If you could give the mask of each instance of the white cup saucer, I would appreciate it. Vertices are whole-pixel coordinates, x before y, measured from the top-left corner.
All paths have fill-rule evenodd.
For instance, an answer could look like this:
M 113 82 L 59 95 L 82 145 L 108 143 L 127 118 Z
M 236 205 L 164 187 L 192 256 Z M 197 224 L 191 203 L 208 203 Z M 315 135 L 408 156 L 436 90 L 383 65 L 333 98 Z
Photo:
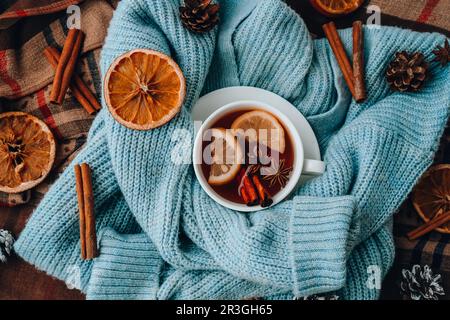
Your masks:
M 276 108 L 291 120 L 295 127 L 303 143 L 305 159 L 317 160 L 321 161 L 321 156 L 318 142 L 313 130 L 304 116 L 287 100 L 269 91 L 260 88 L 240 86 L 241 87 L 230 87 L 217 90 L 207 94 L 200 98 L 194 106 L 191 113 L 193 120 L 203 122 L 213 113 L 220 108 L 237 100 L 253 100 L 268 104 Z M 303 174 L 300 179 L 299 183 L 300 185 L 312 177 Z

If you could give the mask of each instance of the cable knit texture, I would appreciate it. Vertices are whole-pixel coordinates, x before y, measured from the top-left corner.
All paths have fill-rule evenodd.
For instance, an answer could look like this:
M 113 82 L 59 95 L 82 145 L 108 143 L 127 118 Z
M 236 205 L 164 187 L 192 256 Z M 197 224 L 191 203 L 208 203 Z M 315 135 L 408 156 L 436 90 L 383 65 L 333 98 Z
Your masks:
M 376 299 L 379 294 L 378 286 L 366 286 L 374 265 L 383 277 L 393 263 L 394 249 L 391 228 L 392 216 L 422 174 L 431 163 L 448 116 L 450 103 L 450 71 L 433 64 L 430 69 L 432 76 L 420 93 L 395 93 L 390 91 L 384 76 L 385 68 L 396 52 L 401 50 L 422 51 L 429 61 L 432 57 L 432 50 L 446 39 L 442 35 L 417 33 L 395 28 L 365 28 L 365 52 L 368 98 L 362 105 L 353 101 L 326 40 L 312 40 L 304 23 L 298 15 L 279 0 L 221 0 L 221 27 L 207 34 L 194 34 L 182 27 L 178 11 L 180 0 L 122 0 L 113 18 L 101 58 L 102 74 L 121 53 L 137 48 L 151 48 L 172 56 L 183 70 L 187 83 L 187 97 L 180 114 L 164 127 L 145 132 L 129 130 L 116 122 L 104 107 L 93 124 L 87 146 L 72 163 L 88 162 L 93 170 L 97 226 L 100 256 L 93 261 L 80 261 L 78 214 L 73 167 L 69 167 L 51 189 L 35 212 L 15 245 L 16 252 L 26 260 L 55 277 L 68 281 L 75 266 L 81 272 L 78 286 L 91 299 L 238 299 L 257 296 L 273 299 L 285 299 L 333 291 L 343 299 Z M 304 185 L 289 199 L 270 209 L 250 214 L 244 214 L 223 208 L 208 197 L 197 183 L 191 164 L 174 163 L 173 156 L 190 158 L 194 131 L 190 110 L 201 94 L 232 85 L 254 86 L 269 90 L 289 100 L 307 117 L 317 135 L 327 168 L 326 173 Z M 351 52 L 351 29 L 340 31 L 346 51 Z

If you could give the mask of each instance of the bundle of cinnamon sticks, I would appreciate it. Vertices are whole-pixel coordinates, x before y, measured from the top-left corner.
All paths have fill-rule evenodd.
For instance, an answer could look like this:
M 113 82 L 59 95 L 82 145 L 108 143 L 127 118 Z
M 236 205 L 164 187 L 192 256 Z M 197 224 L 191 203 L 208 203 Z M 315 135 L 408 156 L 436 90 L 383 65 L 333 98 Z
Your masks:
M 366 91 L 364 77 L 364 39 L 362 23 L 361 21 L 355 21 L 353 24 L 353 66 L 351 66 L 349 59 L 345 51 L 343 44 L 335 26 L 334 21 L 323 25 L 323 29 L 332 49 L 349 89 L 356 102 L 363 102 L 366 98 Z
M 83 164 L 74 166 L 77 196 L 79 208 L 80 236 L 81 250 L 81 258 L 84 260 L 91 260 L 98 256 L 94 209 L 94 200 L 92 182 L 92 176 L 90 166 L 84 163 Z
M 93 93 L 91 91 L 81 78 L 75 73 L 76 65 L 84 39 L 84 33 L 78 29 L 70 29 L 64 44 L 63 50 L 61 54 L 57 48 L 49 47 L 44 50 L 44 55 L 55 70 L 55 74 L 50 99 L 51 103 L 62 104 L 69 87 L 77 100 L 90 115 L 98 111 L 101 107 Z
M 268 191 L 264 187 L 258 175 L 256 174 L 250 174 L 247 169 L 242 169 L 238 177 L 238 181 L 240 182 L 239 193 L 243 200 L 247 206 L 254 206 L 259 204 L 263 208 L 269 207 L 273 202 Z

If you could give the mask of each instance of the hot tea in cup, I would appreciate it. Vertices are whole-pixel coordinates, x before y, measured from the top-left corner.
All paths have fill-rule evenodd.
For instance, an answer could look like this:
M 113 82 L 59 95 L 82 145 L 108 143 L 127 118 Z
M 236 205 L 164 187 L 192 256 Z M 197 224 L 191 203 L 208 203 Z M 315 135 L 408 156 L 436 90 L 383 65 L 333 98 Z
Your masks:
M 243 211 L 253 211 L 268 207 L 281 201 L 295 188 L 306 163 L 310 174 L 317 175 L 323 173 L 324 167 L 323 162 L 304 159 L 303 145 L 298 132 L 290 120 L 283 114 L 276 109 L 266 104 L 255 101 L 239 101 L 225 106 L 216 111 L 204 122 L 197 135 L 194 146 L 194 169 L 202 187 L 212 198 L 221 204 L 232 209 Z
M 256 108 L 252 110 L 238 110 L 225 114 L 214 123 L 211 128 L 204 131 L 202 172 L 215 192 L 229 201 L 250 206 L 261 205 L 262 208 L 269 206 L 273 203 L 272 197 L 285 187 L 290 178 L 294 163 L 294 155 L 292 141 L 286 129 L 274 115 L 268 112 Z

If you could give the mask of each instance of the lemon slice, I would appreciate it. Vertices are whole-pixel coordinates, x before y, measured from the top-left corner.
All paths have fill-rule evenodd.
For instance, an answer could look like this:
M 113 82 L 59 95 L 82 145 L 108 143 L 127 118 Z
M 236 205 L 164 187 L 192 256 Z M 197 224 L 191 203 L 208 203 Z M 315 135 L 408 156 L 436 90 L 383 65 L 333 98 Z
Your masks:
M 280 153 L 284 153 L 285 149 L 285 134 L 284 129 L 276 117 L 269 113 L 264 111 L 257 110 L 245 113 L 237 118 L 233 123 L 231 127 L 236 135 L 244 135 L 247 140 L 251 143 L 257 143 L 265 145 L 273 151 L 277 151 Z
M 241 167 L 243 156 L 242 150 L 238 143 L 238 142 L 230 130 L 226 130 L 222 128 L 215 128 L 210 130 L 212 141 L 210 145 L 208 146 L 211 157 L 210 175 L 208 181 L 209 184 L 217 186 L 225 185 L 231 182 L 238 174 Z
M 446 213 L 450 208 L 450 164 L 441 164 L 432 167 L 424 174 L 419 182 L 416 186 L 412 196 L 413 205 L 416 210 L 422 219 L 426 222 Z M 436 229 L 436 231 L 450 234 L 450 222 L 449 222 Z
M 7 112 L 0 115 L 0 192 L 11 193 L 19 193 L 30 189 L 42 182 L 46 177 L 50 171 L 53 165 L 55 157 L 56 143 L 52 133 L 46 124 L 34 116 L 21 112 Z

